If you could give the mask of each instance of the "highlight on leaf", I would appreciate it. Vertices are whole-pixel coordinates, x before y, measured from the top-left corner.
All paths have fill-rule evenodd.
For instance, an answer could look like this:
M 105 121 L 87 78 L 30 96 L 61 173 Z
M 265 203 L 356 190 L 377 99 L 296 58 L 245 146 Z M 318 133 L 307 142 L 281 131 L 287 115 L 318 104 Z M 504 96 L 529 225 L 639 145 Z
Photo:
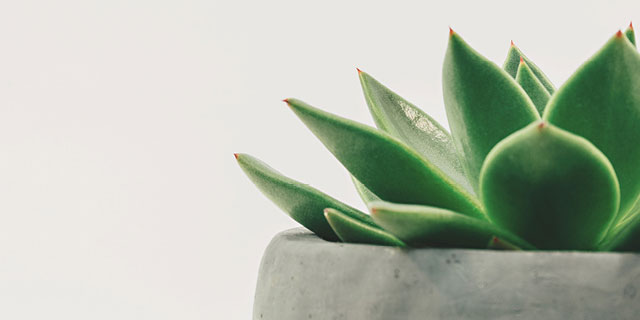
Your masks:
M 452 209 L 468 215 L 484 219 L 485 215 L 480 205 L 475 197 L 456 184 L 439 169 L 400 141 L 383 132 L 370 127 L 323 111 L 296 99 L 287 99 L 289 105 L 294 112 L 356 179 L 384 201 L 431 205 Z

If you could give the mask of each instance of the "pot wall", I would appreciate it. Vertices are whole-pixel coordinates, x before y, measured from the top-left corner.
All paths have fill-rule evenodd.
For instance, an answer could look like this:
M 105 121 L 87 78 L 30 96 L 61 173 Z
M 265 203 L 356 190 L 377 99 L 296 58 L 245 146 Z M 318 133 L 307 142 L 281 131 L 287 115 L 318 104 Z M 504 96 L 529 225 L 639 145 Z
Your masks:
M 526 252 L 450 249 L 404 249 L 376 246 L 325 242 L 301 227 L 283 232 L 274 237 L 265 252 L 260 268 L 254 306 L 254 319 L 294 320 L 307 319 L 347 319 L 351 320 L 428 319 L 640 319 L 640 255 L 628 253 L 545 252 Z

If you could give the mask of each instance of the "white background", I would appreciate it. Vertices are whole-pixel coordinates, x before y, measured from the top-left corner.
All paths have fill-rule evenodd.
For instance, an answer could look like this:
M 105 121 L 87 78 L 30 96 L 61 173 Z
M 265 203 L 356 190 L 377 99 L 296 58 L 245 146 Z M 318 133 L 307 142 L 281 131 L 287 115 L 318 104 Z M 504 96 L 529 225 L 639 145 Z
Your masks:
M 273 234 L 297 225 L 261 195 L 237 167 L 232 152 L 244 152 L 255 155 L 291 177 L 310 184 L 353 205 L 362 207 L 344 170 L 280 100 L 293 96 L 335 113 L 372 125 L 354 68 L 358 66 L 422 108 L 446 126 L 441 94 L 441 68 L 450 25 L 480 52 L 501 65 L 511 39 L 559 85 L 630 19 L 640 20 L 639 2 L 488 1 L 415 3 L 324 1 L 305 3 L 301 1 L 1 1 L 0 14 L 0 319 L 249 319 L 260 257 Z

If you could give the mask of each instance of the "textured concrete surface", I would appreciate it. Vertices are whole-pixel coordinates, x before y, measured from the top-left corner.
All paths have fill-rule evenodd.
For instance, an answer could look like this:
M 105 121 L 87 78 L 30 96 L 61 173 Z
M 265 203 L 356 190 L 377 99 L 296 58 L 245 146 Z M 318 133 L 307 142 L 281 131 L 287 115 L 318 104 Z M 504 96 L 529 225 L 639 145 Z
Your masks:
M 620 253 L 552 252 L 515 252 L 480 250 L 442 249 L 408 249 L 324 242 L 304 229 L 293 229 L 278 234 L 268 246 L 261 264 L 254 305 L 254 319 L 320 319 L 379 320 L 404 319 L 640 319 L 640 254 Z

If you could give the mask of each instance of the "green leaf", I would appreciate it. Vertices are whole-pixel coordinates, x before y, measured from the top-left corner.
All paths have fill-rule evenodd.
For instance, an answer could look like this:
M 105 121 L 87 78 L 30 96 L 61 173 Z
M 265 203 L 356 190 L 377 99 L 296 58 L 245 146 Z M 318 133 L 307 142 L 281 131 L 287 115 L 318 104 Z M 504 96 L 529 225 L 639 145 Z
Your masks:
M 635 34 L 632 23 L 630 23 L 629 27 L 626 29 L 624 33 L 628 40 L 636 47 Z
M 351 178 L 358 194 L 365 204 L 366 205 L 374 201 L 380 201 L 381 199 L 367 188 L 359 181 L 354 177 L 352 175 Z
M 378 228 L 372 227 L 339 211 L 332 208 L 328 208 L 323 211 L 326 219 L 334 231 L 343 242 L 352 243 L 356 243 L 391 246 L 397 246 L 402 247 L 406 246 L 403 242 L 387 232 Z
M 543 117 L 551 123 L 568 131 L 586 138 L 605 154 L 613 166 L 619 180 L 621 197 L 618 218 L 623 218 L 635 202 L 640 191 L 640 149 L 637 144 L 640 139 L 640 56 L 637 51 L 619 31 L 599 51 L 577 70 L 549 101 Z
M 522 249 L 509 242 L 495 236 L 492 237 L 487 245 L 487 249 L 496 250 L 503 250 L 518 251 L 522 250 Z
M 296 114 L 320 140 L 351 173 L 355 177 L 381 199 L 393 202 L 434 205 L 455 210 L 475 217 L 484 218 L 485 216 L 477 199 L 458 186 L 436 167 L 398 140 L 383 132 L 362 124 L 322 111 L 296 99 L 287 99 L 288 104 Z
M 246 154 L 236 154 L 236 160 L 244 172 L 259 189 L 265 195 L 296 221 L 323 239 L 336 242 L 338 238 L 326 220 L 323 214 L 324 208 L 334 208 L 353 218 L 373 227 L 377 227 L 370 216 L 335 199 L 305 184 L 296 181 L 284 176 L 258 159 Z
M 511 42 L 511 45 L 508 52 L 507 57 L 503 65 L 503 68 L 512 78 L 516 77 L 521 58 L 523 59 L 543 85 L 549 94 L 552 95 L 556 90 L 553 84 L 537 65 L 530 60 L 527 56 L 523 54 L 521 50 Z
M 366 73 L 358 69 L 360 80 L 368 106 L 373 117 L 377 127 L 403 142 L 414 150 L 425 159 L 441 170 L 456 183 L 472 193 L 473 190 L 465 174 L 457 154 L 450 134 L 436 121 L 417 107 L 396 94 Z
M 433 207 L 415 205 L 395 204 L 384 202 L 376 202 L 371 204 L 370 209 L 374 221 L 382 227 L 412 247 L 452 247 L 475 248 L 486 248 L 488 242 L 493 236 L 497 236 L 526 249 L 534 249 L 531 245 L 507 231 L 503 230 L 488 222 L 477 219 L 449 210 Z
M 629 212 L 624 218 L 619 220 L 616 225 L 612 225 L 608 231 L 606 237 L 601 242 L 600 248 L 607 248 L 606 252 L 611 250 L 618 251 L 640 250 L 640 201 L 636 201 L 636 202 L 629 211 Z
M 640 251 L 640 215 L 636 214 L 613 230 L 616 231 L 609 234 L 607 239 L 602 242 L 599 249 L 603 251 Z
M 530 97 L 539 113 L 542 114 L 547 103 L 550 97 L 550 95 L 539 80 L 532 71 L 523 59 L 519 65 L 516 77 L 516 81 L 525 91 L 529 97 Z
M 463 163 L 467 176 L 477 192 L 478 178 L 483 161 L 491 148 L 501 140 L 513 132 L 539 119 L 539 115 L 533 103 L 522 88 L 504 71 L 471 48 L 455 33 L 451 32 L 443 69 L 443 89 L 445 106 L 449 123 L 457 150 L 463 157 Z
M 511 135 L 499 143 L 488 156 L 483 167 L 480 180 L 480 195 L 491 221 L 497 225 L 513 232 L 540 249 L 549 249 L 592 250 L 604 235 L 617 211 L 619 202 L 619 189 L 617 179 L 613 168 L 606 157 L 586 139 L 540 121 L 531 125 Z

